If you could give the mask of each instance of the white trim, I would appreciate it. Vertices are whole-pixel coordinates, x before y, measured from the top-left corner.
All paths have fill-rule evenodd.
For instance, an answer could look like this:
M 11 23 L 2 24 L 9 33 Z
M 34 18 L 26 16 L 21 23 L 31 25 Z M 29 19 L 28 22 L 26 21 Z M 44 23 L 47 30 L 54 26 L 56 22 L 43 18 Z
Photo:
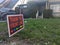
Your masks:
M 11 35 L 10 36 L 10 32 L 9 21 L 8 17 L 11 16 L 22 16 L 23 18 L 23 14 L 19 14 L 15 15 L 7 15 L 7 19 L 8 29 L 9 37 L 13 36 L 14 35 L 23 29 L 24 29 L 24 17 L 23 20 L 23 28 L 17 31 Z

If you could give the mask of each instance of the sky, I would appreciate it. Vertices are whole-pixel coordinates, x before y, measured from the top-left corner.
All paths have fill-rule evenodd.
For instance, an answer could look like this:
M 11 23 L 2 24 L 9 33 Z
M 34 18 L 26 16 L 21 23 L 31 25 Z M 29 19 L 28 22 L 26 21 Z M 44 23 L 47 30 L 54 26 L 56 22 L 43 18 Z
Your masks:
M 0 3 L 4 1 L 5 0 L 0 0 Z

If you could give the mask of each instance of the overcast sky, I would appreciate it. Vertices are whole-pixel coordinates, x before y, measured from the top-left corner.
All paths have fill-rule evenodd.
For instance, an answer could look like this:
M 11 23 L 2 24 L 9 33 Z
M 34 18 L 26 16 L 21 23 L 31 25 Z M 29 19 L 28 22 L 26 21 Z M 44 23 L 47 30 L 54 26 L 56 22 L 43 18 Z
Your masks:
M 4 1 L 5 0 L 0 0 L 0 3 Z

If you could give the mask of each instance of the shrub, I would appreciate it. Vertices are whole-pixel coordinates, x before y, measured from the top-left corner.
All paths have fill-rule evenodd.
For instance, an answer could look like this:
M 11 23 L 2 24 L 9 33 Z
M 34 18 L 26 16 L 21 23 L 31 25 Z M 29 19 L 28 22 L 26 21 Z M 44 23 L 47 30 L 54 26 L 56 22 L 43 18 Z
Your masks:
M 50 9 L 45 9 L 43 12 L 43 18 L 52 18 L 53 17 L 52 13 L 54 12 Z

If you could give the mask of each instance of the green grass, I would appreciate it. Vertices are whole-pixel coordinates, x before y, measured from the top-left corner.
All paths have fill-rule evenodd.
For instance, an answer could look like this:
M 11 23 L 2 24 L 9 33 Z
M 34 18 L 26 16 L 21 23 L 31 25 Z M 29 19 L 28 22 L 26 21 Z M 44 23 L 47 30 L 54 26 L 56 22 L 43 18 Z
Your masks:
M 7 23 L 1 22 L 0 23 L 0 32 L 3 31 L 7 31 Z
M 15 35 L 15 37 L 19 37 L 21 39 L 30 39 L 30 41 L 39 41 L 37 42 L 43 41 L 44 43 L 49 42 L 50 42 L 50 45 L 60 45 L 60 19 L 26 19 L 25 21 L 25 25 L 24 30 L 20 31 L 19 33 Z M 6 23 L 0 23 L 0 32 L 2 31 L 6 31 L 5 30 L 7 31 L 7 26 Z M 26 23 L 26 21 L 27 21 L 27 22 Z

